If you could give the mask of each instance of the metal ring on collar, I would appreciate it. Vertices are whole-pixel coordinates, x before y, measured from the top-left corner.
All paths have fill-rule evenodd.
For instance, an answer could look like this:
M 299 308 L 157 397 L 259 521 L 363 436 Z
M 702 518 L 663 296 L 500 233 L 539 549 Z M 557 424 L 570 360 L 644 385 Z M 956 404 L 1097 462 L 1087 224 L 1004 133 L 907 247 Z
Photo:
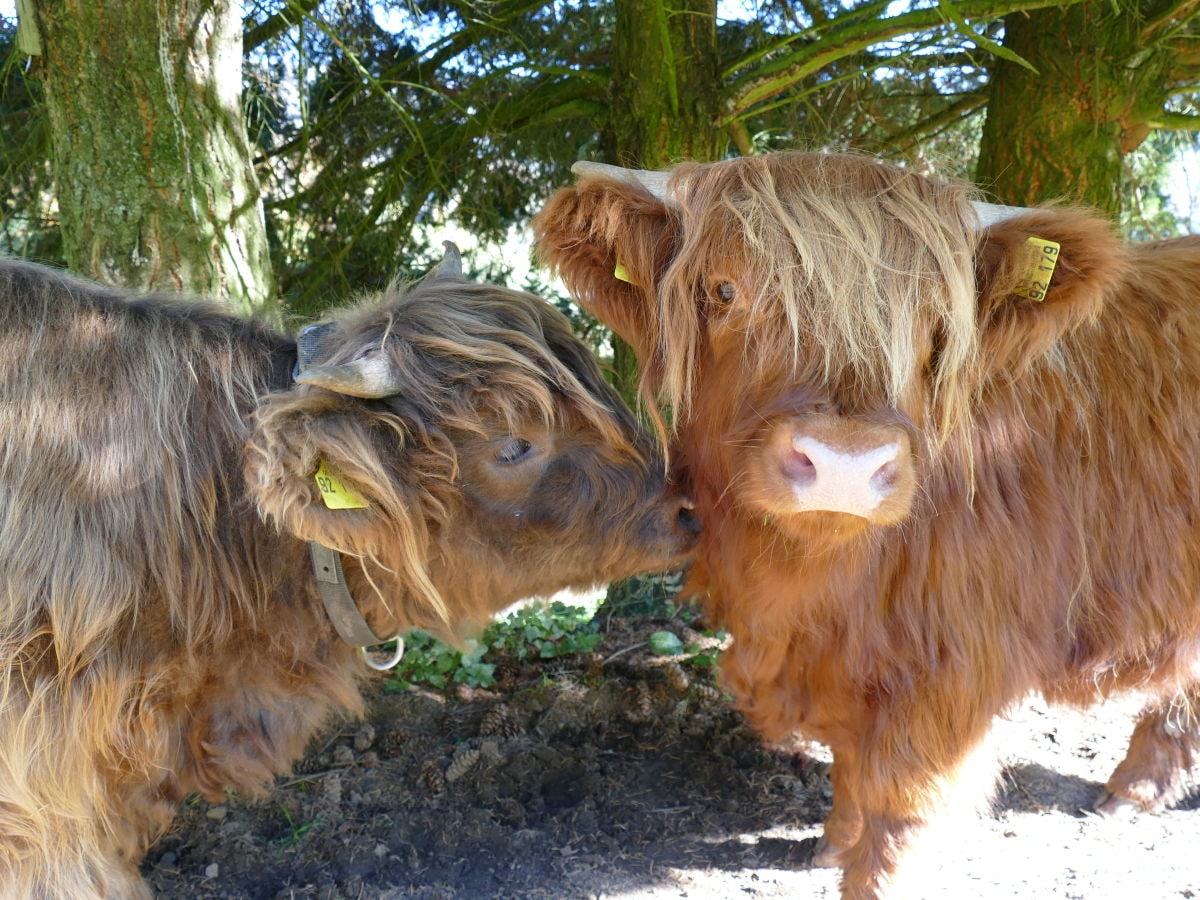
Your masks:
M 405 651 L 405 644 L 403 638 L 397 634 L 393 639 L 396 643 L 394 652 L 384 660 L 377 660 L 372 654 L 367 646 L 358 647 L 367 665 L 374 670 L 383 672 L 391 671 L 400 661 Z

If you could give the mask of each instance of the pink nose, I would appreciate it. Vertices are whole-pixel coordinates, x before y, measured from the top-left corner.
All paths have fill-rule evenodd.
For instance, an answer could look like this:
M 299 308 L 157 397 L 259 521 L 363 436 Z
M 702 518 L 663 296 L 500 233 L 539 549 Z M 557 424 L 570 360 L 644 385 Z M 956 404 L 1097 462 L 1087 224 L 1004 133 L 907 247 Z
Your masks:
M 809 435 L 797 433 L 792 436 L 790 451 L 786 452 L 782 464 L 784 473 L 793 491 L 792 504 L 797 511 L 832 511 L 867 517 L 895 492 L 899 468 L 898 459 L 901 449 L 899 442 L 892 442 L 857 452 L 839 450 Z

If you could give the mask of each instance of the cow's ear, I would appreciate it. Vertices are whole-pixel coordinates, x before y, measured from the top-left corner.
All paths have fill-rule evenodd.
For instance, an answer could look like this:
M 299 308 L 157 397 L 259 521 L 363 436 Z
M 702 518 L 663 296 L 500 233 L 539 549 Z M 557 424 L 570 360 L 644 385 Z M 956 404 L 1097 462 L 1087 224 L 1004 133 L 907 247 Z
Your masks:
M 983 235 L 976 259 L 981 361 L 986 376 L 1003 372 L 1011 376 L 1021 373 L 1029 363 L 1049 350 L 1063 335 L 1099 315 L 1109 294 L 1125 275 L 1127 266 L 1124 245 L 1115 234 L 1111 223 L 1084 210 L 1052 207 L 1029 212 L 987 228 Z
M 429 574 L 436 529 L 443 532 L 456 462 L 440 431 L 423 423 L 417 415 L 380 409 L 327 392 L 302 388 L 268 397 L 257 410 L 248 444 L 245 478 L 262 515 L 295 537 L 372 561 L 396 583 L 405 601 L 404 617 L 452 632 L 450 612 Z
M 659 319 L 656 301 L 656 286 L 674 251 L 677 229 L 667 204 L 640 185 L 603 176 L 583 176 L 574 186 L 558 190 L 532 222 L 539 259 L 560 275 L 571 293 L 586 310 L 597 316 L 633 347 L 644 370 L 656 368 L 655 352 L 659 342 Z
M 425 505 L 417 488 L 404 475 L 403 457 L 408 435 L 399 420 L 384 423 L 362 403 L 326 392 L 300 389 L 267 398 L 257 411 L 247 447 L 245 475 L 250 492 L 262 515 L 284 531 L 304 541 L 315 541 L 353 555 L 390 556 L 395 545 L 405 546 L 412 557 L 407 563 L 424 571 L 424 549 L 428 544 Z

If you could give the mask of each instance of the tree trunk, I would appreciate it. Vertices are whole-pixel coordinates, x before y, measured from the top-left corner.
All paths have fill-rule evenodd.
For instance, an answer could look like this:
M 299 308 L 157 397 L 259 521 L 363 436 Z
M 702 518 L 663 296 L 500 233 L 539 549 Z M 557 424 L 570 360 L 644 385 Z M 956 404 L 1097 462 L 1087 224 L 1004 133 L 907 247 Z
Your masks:
M 615 0 L 616 23 L 613 44 L 613 77 L 608 149 L 618 164 L 657 170 L 683 160 L 710 161 L 720 157 L 728 141 L 718 125 L 720 90 L 715 20 L 716 0 Z
M 716 35 L 716 0 L 614 0 L 616 20 L 613 44 L 613 77 L 609 118 L 602 141 L 606 156 L 616 164 L 636 168 L 661 169 L 684 160 L 709 161 L 721 157 L 728 140 L 718 125 L 720 92 Z M 613 384 L 627 401 L 632 403 L 637 393 L 638 373 L 634 352 L 614 335 Z
M 1118 13 L 1110 0 L 1093 0 L 1065 8 L 1050 8 L 1005 16 L 1005 45 L 1036 68 L 1036 74 L 1014 62 L 998 59 L 993 72 L 976 179 L 1003 203 L 1025 205 L 1060 198 L 1093 206 L 1115 218 L 1120 211 L 1124 154 L 1134 150 L 1149 133 L 1151 121 L 1160 114 L 1166 97 L 1165 73 L 1169 62 L 1167 53 L 1153 45 L 1143 46 L 1142 26 L 1159 3 L 1124 4 Z
M 716 33 L 716 0 L 614 0 L 616 22 L 613 43 L 613 77 L 609 118 L 601 143 L 610 162 L 634 168 L 661 169 L 683 160 L 710 161 L 720 157 L 728 141 L 718 125 L 720 95 Z M 660 612 L 673 596 L 662 579 L 636 578 L 610 585 L 605 604 L 618 615 Z M 632 404 L 637 396 L 638 368 L 633 349 L 614 335 L 613 386 Z
M 53 144 L 53 163 L 67 260 L 73 269 L 111 283 L 137 288 L 198 293 L 221 298 L 246 311 L 273 308 L 274 289 L 259 185 L 251 164 L 241 102 L 242 28 L 239 5 L 231 0 L 37 0 L 35 6 L 43 53 L 41 67 Z

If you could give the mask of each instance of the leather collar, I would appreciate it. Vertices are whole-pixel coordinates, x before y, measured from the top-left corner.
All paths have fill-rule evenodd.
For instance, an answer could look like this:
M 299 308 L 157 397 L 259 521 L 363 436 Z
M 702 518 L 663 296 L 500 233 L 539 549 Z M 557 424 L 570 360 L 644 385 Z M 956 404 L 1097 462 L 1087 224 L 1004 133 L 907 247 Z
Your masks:
M 315 542 L 310 542 L 309 546 L 316 583 L 327 614 L 339 636 L 349 645 L 359 648 L 369 666 L 382 671 L 391 670 L 400 660 L 404 651 L 404 641 L 399 635 L 389 638 L 380 638 L 363 617 L 347 587 L 340 554 L 335 550 Z M 396 647 L 390 656 L 382 660 L 376 660 L 367 649 L 392 641 L 396 641 Z

